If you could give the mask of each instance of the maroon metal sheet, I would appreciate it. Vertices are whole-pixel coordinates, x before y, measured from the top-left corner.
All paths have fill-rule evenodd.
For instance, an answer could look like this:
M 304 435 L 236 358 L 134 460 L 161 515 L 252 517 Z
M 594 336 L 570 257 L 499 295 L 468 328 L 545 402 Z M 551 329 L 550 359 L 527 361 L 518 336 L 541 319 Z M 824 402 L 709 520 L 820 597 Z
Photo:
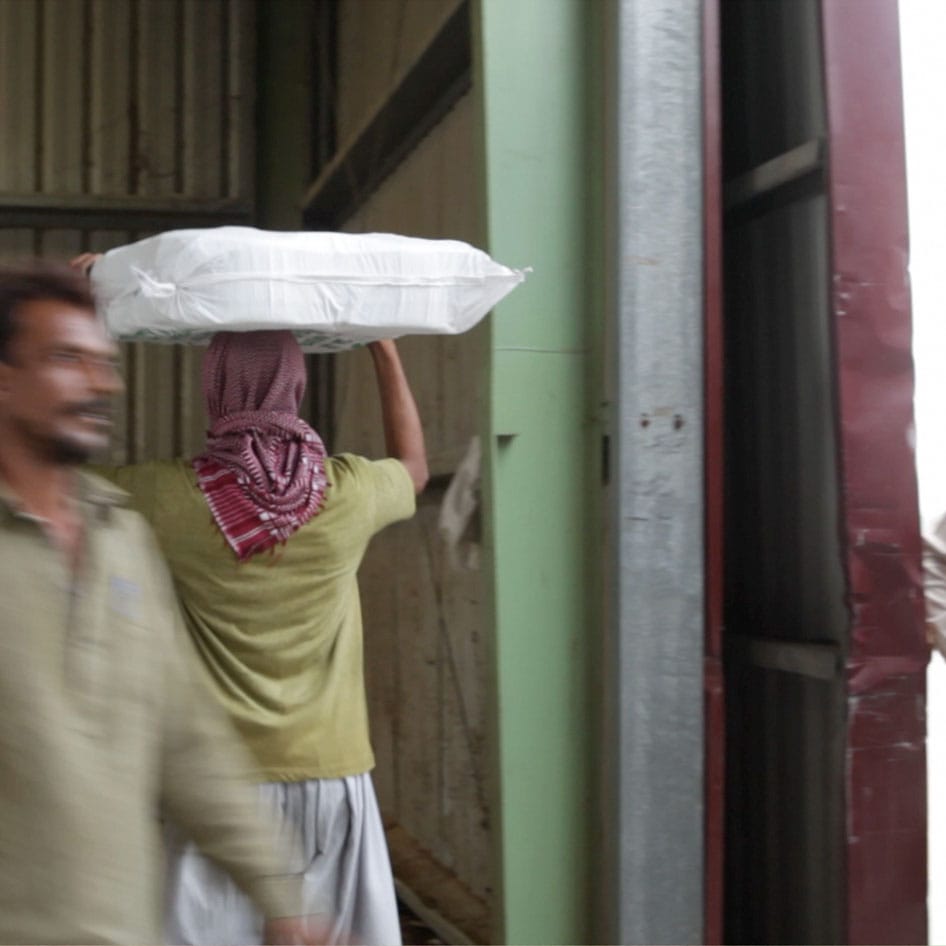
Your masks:
M 846 924 L 849 943 L 922 943 L 926 941 L 925 641 L 923 632 L 919 529 L 914 453 L 911 445 L 913 384 L 908 259 L 907 210 L 897 4 L 888 0 L 824 0 L 822 14 L 829 148 L 828 187 L 832 241 L 832 297 L 838 377 L 839 434 L 842 476 L 842 534 L 851 617 L 851 634 L 847 664 L 848 712 L 846 751 Z
M 723 596 L 723 493 L 724 487 L 723 442 L 724 366 L 723 362 L 722 207 L 720 44 L 720 21 L 719 0 L 706 0 L 703 7 L 704 229 L 705 365 L 704 369 L 705 465 L 705 654 L 704 679 L 705 737 L 705 819 L 704 942 L 710 946 L 723 942 L 724 803 L 725 779 L 725 710 L 722 662 Z

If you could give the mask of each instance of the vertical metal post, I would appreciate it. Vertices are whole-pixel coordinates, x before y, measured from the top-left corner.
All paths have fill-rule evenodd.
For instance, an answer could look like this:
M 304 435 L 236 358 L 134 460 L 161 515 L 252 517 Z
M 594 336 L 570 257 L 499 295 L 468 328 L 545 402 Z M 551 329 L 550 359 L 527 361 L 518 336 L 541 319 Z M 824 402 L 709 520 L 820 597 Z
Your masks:
M 482 0 L 473 6 L 475 81 L 481 124 L 485 242 L 494 257 L 512 265 L 532 264 L 535 275 L 499 306 L 489 325 L 488 408 L 483 439 L 485 559 L 496 626 L 493 639 L 495 792 L 490 821 L 495 840 L 499 914 L 494 940 L 505 944 L 591 942 L 589 892 L 595 877 L 591 836 L 594 748 L 590 733 L 594 692 L 590 664 L 597 637 L 588 588 L 597 580 L 590 509 L 597 509 L 598 470 L 590 460 L 600 446 L 589 422 L 590 337 L 596 317 L 593 276 L 597 269 L 590 238 L 594 166 L 589 155 L 589 3 L 585 0 Z
M 703 808 L 704 501 L 703 482 L 703 296 L 702 5 L 698 0 L 615 0 L 611 107 L 612 280 L 615 351 L 614 600 L 611 649 L 615 655 L 611 699 L 617 739 L 612 776 L 616 836 L 614 941 L 624 943 L 698 943 L 703 941 Z

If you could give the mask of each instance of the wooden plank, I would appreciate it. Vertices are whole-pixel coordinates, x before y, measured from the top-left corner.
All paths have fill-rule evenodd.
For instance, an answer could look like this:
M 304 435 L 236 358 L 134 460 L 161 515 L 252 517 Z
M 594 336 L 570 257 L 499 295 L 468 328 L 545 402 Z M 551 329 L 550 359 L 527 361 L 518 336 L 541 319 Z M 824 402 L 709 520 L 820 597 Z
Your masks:
M 460 728 L 450 739 L 453 775 L 460 802 L 454 810 L 455 831 L 463 831 L 465 839 L 460 850 L 461 858 L 457 863 L 457 875 L 479 896 L 488 899 L 492 889 L 490 815 L 488 801 L 489 759 L 486 741 L 486 712 L 491 690 L 487 665 L 487 642 L 483 633 L 486 618 L 482 572 L 457 572 L 446 563 L 446 551 L 440 543 L 446 593 L 449 632 L 452 648 L 452 688 L 461 711 Z
M 488 803 L 489 758 L 486 735 L 486 713 L 490 690 L 487 660 L 487 643 L 483 630 L 487 617 L 484 605 L 483 573 L 471 571 L 458 572 L 448 565 L 445 548 L 438 538 L 436 546 L 440 559 L 449 651 L 450 685 L 447 690 L 450 703 L 456 706 L 456 724 L 448 733 L 445 764 L 447 768 L 450 790 L 450 807 L 445 814 L 445 834 L 455 849 L 455 872 L 474 894 L 486 901 L 490 901 L 493 889 L 491 857 L 490 813 Z
M 426 561 L 432 587 L 434 611 L 438 625 L 438 674 L 436 699 L 439 727 L 437 763 L 438 787 L 438 806 L 435 830 L 439 843 L 435 849 L 442 864 L 456 874 L 468 840 L 465 819 L 456 817 L 458 808 L 464 807 L 471 782 L 468 776 L 457 781 L 454 760 L 457 755 L 463 755 L 465 705 L 461 688 L 457 687 L 458 677 L 455 652 L 450 634 L 450 624 L 446 601 L 442 563 L 436 549 L 436 532 L 437 500 L 442 498 L 442 492 L 438 491 L 425 499 L 421 522 L 423 530 L 421 554 Z
M 400 711 L 406 723 L 401 729 L 399 745 L 398 822 L 415 837 L 424 837 L 435 852 L 441 846 L 439 838 L 430 834 L 429 827 L 432 800 L 436 800 L 436 769 L 440 745 L 437 707 L 435 701 L 438 678 L 437 666 L 438 640 L 436 620 L 432 617 L 433 607 L 426 564 L 418 555 L 404 557 L 398 564 L 400 573 L 396 594 L 396 608 L 399 644 L 397 660 L 403 685 L 400 695 Z M 416 521 L 398 525 L 392 529 L 415 531 Z
M 449 920 L 449 928 L 442 930 L 447 942 L 494 943 L 487 905 L 471 894 L 465 885 L 433 858 L 413 836 L 400 825 L 387 831 L 393 867 L 399 883 L 416 895 L 425 907 L 425 920 L 437 929 L 436 914 Z M 462 935 L 457 937 L 454 931 L 459 931 Z
M 477 895 L 486 899 L 491 895 L 489 825 L 486 804 L 485 711 L 487 686 L 485 644 L 478 629 L 481 622 L 481 574 L 450 572 L 436 530 L 441 492 L 423 498 L 416 519 L 376 537 L 360 574 L 366 631 L 366 664 L 374 746 L 378 762 L 375 778 L 387 823 L 398 823 Z M 397 576 L 391 574 L 390 561 L 400 562 Z M 392 594 L 399 606 L 391 607 Z

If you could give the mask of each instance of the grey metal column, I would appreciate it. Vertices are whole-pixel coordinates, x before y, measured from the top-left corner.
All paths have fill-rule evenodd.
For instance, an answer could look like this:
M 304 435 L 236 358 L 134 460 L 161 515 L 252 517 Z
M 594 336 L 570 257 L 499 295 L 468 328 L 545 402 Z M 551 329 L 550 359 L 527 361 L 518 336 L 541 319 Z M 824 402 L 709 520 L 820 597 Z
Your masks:
M 703 655 L 704 649 L 703 528 L 703 224 L 701 3 L 697 0 L 614 0 L 609 126 L 610 204 L 612 215 L 612 321 L 614 364 L 613 574 L 612 674 L 609 709 L 617 743 L 611 784 L 614 842 L 615 937 L 618 943 L 682 944 L 703 942 Z

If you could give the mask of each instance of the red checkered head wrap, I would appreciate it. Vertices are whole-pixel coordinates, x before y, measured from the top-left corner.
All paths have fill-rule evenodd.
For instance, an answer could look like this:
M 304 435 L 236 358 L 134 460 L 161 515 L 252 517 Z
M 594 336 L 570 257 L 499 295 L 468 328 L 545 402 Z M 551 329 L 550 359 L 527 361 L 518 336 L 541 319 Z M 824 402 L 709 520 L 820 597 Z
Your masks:
M 206 352 L 202 366 L 205 403 L 211 426 L 223 418 L 246 413 L 270 412 L 278 416 L 278 420 L 297 420 L 306 384 L 306 370 L 303 353 L 292 334 L 287 331 L 257 331 L 241 333 L 216 333 Z
M 203 389 L 210 424 L 205 452 L 193 461 L 198 480 L 216 522 L 240 561 L 283 541 L 321 510 L 326 490 L 325 449 L 317 433 L 298 416 L 306 381 L 305 360 L 296 340 L 288 331 L 260 331 L 244 333 L 218 333 L 212 340 L 203 362 Z

